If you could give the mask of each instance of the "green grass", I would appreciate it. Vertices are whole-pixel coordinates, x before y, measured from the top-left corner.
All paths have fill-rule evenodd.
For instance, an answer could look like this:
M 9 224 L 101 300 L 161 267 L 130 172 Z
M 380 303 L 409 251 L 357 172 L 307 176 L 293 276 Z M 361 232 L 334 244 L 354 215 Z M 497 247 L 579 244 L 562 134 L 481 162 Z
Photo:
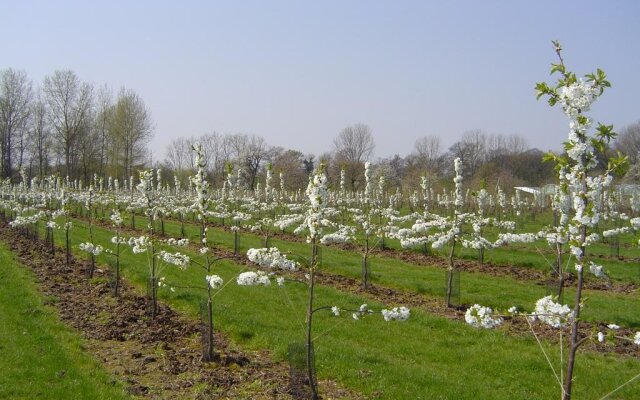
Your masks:
M 514 305 L 521 309 L 530 310 L 534 307 L 536 300 L 549 294 L 546 286 L 538 285 L 531 282 L 524 282 L 508 277 L 496 277 L 481 273 L 471 273 L 461 272 L 461 304 L 479 304 L 505 310 Z M 445 277 L 445 270 L 437 267 L 415 265 L 392 258 L 373 256 L 371 260 L 372 283 L 404 291 L 421 293 L 426 296 L 443 298 Z M 583 318 L 589 321 L 615 322 L 631 328 L 640 328 L 640 313 L 638 313 L 638 294 L 624 294 L 602 291 L 583 290 L 584 295 L 587 299 L 587 306 L 584 311 Z M 322 264 L 323 270 L 360 280 L 361 257 L 359 253 L 341 250 L 333 247 L 322 247 Z M 278 247 L 282 251 L 300 255 L 310 254 L 310 244 L 271 239 L 271 245 Z M 209 228 L 209 238 L 212 243 L 229 248 L 233 247 L 233 234 L 218 228 Z M 251 247 L 263 247 L 262 237 L 242 232 L 240 243 L 242 255 Z M 165 233 L 178 238 L 180 231 L 180 224 L 165 221 Z M 185 225 L 186 234 L 193 242 L 198 240 L 198 228 L 192 225 Z M 565 294 L 565 302 L 571 304 L 575 291 L 570 287 Z M 147 224 L 141 217 L 136 219 L 139 229 Z M 628 269 L 638 269 L 636 265 Z M 506 253 L 508 249 L 499 249 Z M 532 258 L 538 256 L 528 254 Z
M 6 247 L 0 242 L 0 399 L 127 399 L 122 386 L 114 383 L 98 362 L 85 352 L 81 338 L 60 322 L 52 309 L 44 304 L 45 300 L 39 293 L 33 277 L 24 267 L 20 266 Z
M 357 391 L 385 399 L 519 399 L 559 397 L 559 388 L 534 338 L 508 335 L 501 331 L 477 330 L 460 322 L 428 314 L 419 310 L 413 310 L 411 319 L 402 323 L 385 323 L 378 314 L 355 322 L 347 314 L 335 319 L 329 312 L 317 314 L 314 325 L 317 367 L 320 378 L 332 378 Z M 231 283 L 215 296 L 215 326 L 246 348 L 271 350 L 279 358 L 285 357 L 288 345 L 303 339 L 304 310 L 306 286 L 289 283 L 284 289 L 276 287 L 246 288 Z M 598 399 L 640 371 L 640 360 L 581 352 L 576 371 L 575 399 Z M 532 301 L 544 295 L 544 289 L 527 284 L 475 274 L 462 276 L 464 300 L 532 307 Z M 382 284 L 413 291 L 419 284 L 428 296 L 441 291 L 444 271 L 438 269 L 412 266 L 398 261 L 375 258 L 373 264 L 375 281 Z M 601 317 L 615 321 L 614 317 L 624 316 L 631 325 L 639 323 L 634 297 L 591 293 L 592 318 Z M 351 276 L 358 276 L 359 255 L 324 247 L 322 256 L 324 268 Z M 364 298 L 329 287 L 319 286 L 316 305 L 335 305 L 356 308 L 364 302 L 373 307 L 383 307 Z M 123 274 L 143 292 L 147 276 L 146 257 L 125 251 L 122 257 Z M 196 290 L 178 290 L 175 294 L 164 290 L 161 296 L 169 303 L 193 316 L 197 315 L 202 293 Z M 183 271 L 167 265 L 162 274 L 169 284 L 188 286 L 204 284 L 204 273 L 195 266 Z M 215 272 L 229 282 L 244 268 L 224 260 L 215 267 Z M 631 385 L 610 398 L 640 398 L 640 385 Z M 211 229 L 212 242 L 229 245 L 233 237 L 230 233 Z M 274 241 L 281 249 L 306 254 L 306 244 Z M 104 229 L 94 229 L 96 241 L 108 247 L 112 233 Z M 78 222 L 72 232 L 74 244 L 87 239 L 86 231 Z M 258 245 L 260 239 L 250 235 L 242 235 L 242 248 Z M 545 344 L 557 368 L 558 348 Z M 179 229 L 177 224 L 166 224 L 169 233 Z M 192 226 L 189 235 L 196 235 Z

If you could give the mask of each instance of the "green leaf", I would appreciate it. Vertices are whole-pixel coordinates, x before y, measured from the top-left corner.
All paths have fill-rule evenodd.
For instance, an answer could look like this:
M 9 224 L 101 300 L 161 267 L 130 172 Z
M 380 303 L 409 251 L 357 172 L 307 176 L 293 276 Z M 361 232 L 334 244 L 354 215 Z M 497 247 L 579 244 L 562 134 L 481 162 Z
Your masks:
M 618 134 L 613 131 L 613 125 L 605 125 L 601 123 L 599 123 L 596 129 L 597 135 L 599 137 L 607 142 L 609 142 L 617 136 L 617 135 Z
M 536 98 L 538 99 L 544 95 L 547 94 L 553 94 L 553 92 L 551 88 L 544 82 L 541 82 L 536 84 L 535 89 L 537 93 L 537 97 Z
M 604 145 L 603 141 L 596 138 L 591 138 L 591 143 L 594 148 L 600 152 L 603 153 L 605 149 L 605 145 Z
M 566 70 L 564 65 L 562 64 L 553 64 L 552 62 L 551 67 L 550 74 L 554 74 L 555 72 L 559 72 L 564 75 Z
M 577 122 L 582 125 L 584 125 L 588 124 L 588 120 L 589 121 L 587 117 L 581 114 L 577 116 Z
M 554 161 L 554 163 L 557 159 L 557 155 L 556 154 L 552 152 L 547 152 L 549 153 L 544 154 L 542 158 L 542 162 L 547 162 Z

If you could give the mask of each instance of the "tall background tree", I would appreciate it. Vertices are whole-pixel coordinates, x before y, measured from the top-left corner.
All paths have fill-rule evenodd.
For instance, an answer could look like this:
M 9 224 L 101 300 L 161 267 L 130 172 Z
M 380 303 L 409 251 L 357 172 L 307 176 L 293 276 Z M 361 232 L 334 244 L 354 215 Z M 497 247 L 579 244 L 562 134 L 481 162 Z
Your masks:
M 109 134 L 111 145 L 111 174 L 125 180 L 133 175 L 135 169 L 143 165 L 147 152 L 146 147 L 151 137 L 153 126 L 150 113 L 141 98 L 133 91 L 122 88 L 119 93 L 117 99 L 110 112 Z
M 30 163 L 30 175 L 35 175 L 41 178 L 50 173 L 50 163 L 52 139 L 50 130 L 47 119 L 48 112 L 45 103 L 40 94 L 38 94 L 31 107 L 31 121 L 29 135 L 28 155 Z
M 344 168 L 346 180 L 351 189 L 356 189 L 361 181 L 363 180 L 364 164 L 373 154 L 375 147 L 375 143 L 371 129 L 368 125 L 359 123 L 345 127 L 333 141 L 334 148 L 333 161 L 335 167 Z
M 82 82 L 72 70 L 59 70 L 44 79 L 43 91 L 46 99 L 49 119 L 54 135 L 54 145 L 58 153 L 58 158 L 64 160 L 64 174 L 72 179 L 79 177 L 77 166 L 81 139 L 83 135 L 87 135 L 91 128 L 91 124 L 93 100 L 93 87 L 88 83 Z
M 8 178 L 12 177 L 14 164 L 15 163 L 14 150 L 18 149 L 18 169 L 22 166 L 26 142 L 29 120 L 31 113 L 32 85 L 24 72 L 16 71 L 12 69 L 8 69 L 0 72 L 0 174 L 2 178 Z

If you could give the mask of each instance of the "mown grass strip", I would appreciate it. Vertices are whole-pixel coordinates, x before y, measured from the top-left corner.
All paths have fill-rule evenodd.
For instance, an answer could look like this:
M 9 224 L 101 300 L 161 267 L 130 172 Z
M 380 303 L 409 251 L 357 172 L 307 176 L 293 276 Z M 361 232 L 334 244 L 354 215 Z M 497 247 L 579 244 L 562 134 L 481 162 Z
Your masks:
M 90 355 L 85 352 L 81 338 L 60 322 L 52 308 L 44 304 L 46 299 L 39 294 L 33 275 L 20 265 L 4 244 L 0 244 L 0 399 L 129 399 L 122 386 L 114 381 Z

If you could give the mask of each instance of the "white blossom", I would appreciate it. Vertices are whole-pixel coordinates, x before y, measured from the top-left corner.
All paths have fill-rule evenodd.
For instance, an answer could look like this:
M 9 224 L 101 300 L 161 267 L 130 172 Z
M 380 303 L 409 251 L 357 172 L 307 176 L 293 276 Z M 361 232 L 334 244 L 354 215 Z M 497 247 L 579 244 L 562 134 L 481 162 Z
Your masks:
M 117 210 L 116 210 L 111 214 L 110 219 L 114 225 L 114 226 L 119 227 L 122 225 L 123 221 L 123 220 L 119 211 Z
M 602 265 L 598 265 L 592 262 L 590 262 L 589 268 L 591 273 L 597 277 L 604 277 L 605 275 L 604 270 L 603 272 L 603 267 Z
M 265 272 L 261 271 L 254 272 L 249 270 L 248 272 L 244 272 L 239 275 L 236 280 L 238 285 L 245 286 L 256 286 L 260 285 L 269 286 L 271 283 L 268 276 Z
M 383 309 L 381 312 L 385 321 L 389 321 L 394 320 L 403 321 L 408 319 L 410 315 L 410 310 L 403 306 L 401 307 L 395 307 L 391 310 Z
M 216 275 L 207 275 L 205 278 L 208 285 L 211 289 L 217 289 L 223 286 L 223 280 L 220 276 Z
M 101 245 L 94 245 L 93 243 L 87 242 L 85 243 L 80 243 L 79 246 L 80 249 L 94 255 L 94 256 L 98 256 L 104 249 Z
M 562 305 L 553 301 L 552 295 L 539 299 L 536 303 L 535 311 L 531 314 L 541 321 L 555 328 L 560 328 L 573 318 L 573 313 L 567 305 Z
M 128 242 L 129 246 L 131 246 L 134 254 L 137 254 L 141 253 L 146 252 L 151 243 L 149 237 L 143 235 L 141 236 L 136 238 L 134 237 L 130 238 Z
M 298 267 L 298 263 L 294 261 L 290 260 L 275 247 L 270 248 L 262 248 L 258 249 L 252 248 L 247 251 L 247 257 L 250 261 L 262 266 L 281 269 L 283 270 L 296 271 Z
M 493 311 L 491 308 L 482 306 L 478 304 L 475 304 L 466 310 L 465 317 L 465 321 L 469 324 L 477 328 L 481 328 L 480 327 L 489 329 L 494 328 L 500 326 L 503 322 L 503 318 L 493 316 Z
M 183 269 L 189 265 L 190 261 L 189 256 L 182 254 L 178 252 L 174 253 L 170 253 L 163 250 L 158 255 L 159 258 L 166 262 L 170 264 L 175 265 Z

